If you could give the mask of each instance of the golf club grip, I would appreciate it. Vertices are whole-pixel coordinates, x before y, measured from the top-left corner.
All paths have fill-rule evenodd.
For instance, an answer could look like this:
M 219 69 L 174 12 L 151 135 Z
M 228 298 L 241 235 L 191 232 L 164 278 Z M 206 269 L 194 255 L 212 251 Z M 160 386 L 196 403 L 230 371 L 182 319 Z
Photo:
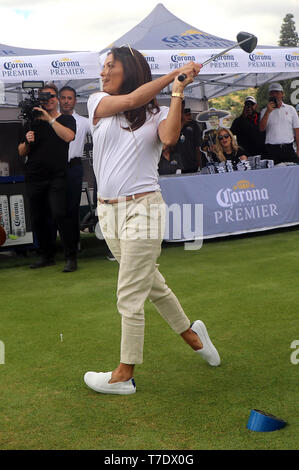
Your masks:
M 178 80 L 182 82 L 183 81 L 187 78 L 187 75 L 185 74 L 181 74 L 178 76 Z

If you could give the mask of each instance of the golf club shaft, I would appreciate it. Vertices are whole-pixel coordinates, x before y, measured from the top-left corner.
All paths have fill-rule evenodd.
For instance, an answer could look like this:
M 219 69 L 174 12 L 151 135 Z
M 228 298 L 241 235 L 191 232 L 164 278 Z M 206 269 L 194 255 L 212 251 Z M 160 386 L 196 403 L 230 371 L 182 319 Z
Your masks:
M 237 42 L 231 46 L 210 58 L 203 62 L 201 65 L 204 66 L 213 61 L 217 58 L 223 55 L 227 52 L 236 47 L 246 42 L 251 39 L 252 39 L 252 36 L 242 40 L 244 41 Z M 178 77 L 179 82 L 180 81 L 184 81 L 185 80 L 186 76 L 185 74 L 180 74 Z

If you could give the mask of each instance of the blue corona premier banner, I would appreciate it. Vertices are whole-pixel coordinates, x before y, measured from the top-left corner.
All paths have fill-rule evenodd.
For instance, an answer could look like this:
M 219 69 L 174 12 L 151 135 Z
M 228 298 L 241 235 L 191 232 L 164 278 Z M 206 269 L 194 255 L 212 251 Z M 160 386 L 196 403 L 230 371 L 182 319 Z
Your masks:
M 276 167 L 269 169 L 238 171 L 223 174 L 209 175 L 194 174 L 178 176 L 160 177 L 160 184 L 163 197 L 165 201 L 170 215 L 167 220 L 168 225 L 165 239 L 173 241 L 193 239 L 189 234 L 193 233 L 193 238 L 210 238 L 220 236 L 265 230 L 278 227 L 299 224 L 299 166 L 290 166 L 288 167 Z M 199 214 L 202 210 L 202 225 L 196 223 L 196 210 L 198 214 L 197 220 L 200 220 Z M 191 222 L 187 219 L 193 211 L 193 216 Z

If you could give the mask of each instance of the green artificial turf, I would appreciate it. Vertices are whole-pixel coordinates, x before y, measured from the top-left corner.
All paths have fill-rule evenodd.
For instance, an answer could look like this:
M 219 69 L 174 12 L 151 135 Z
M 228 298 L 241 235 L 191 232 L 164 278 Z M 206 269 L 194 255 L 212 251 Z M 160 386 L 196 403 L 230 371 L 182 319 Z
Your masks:
M 299 338 L 298 315 L 299 291 L 299 232 L 293 230 L 206 242 L 199 251 L 185 251 L 183 244 L 165 245 L 159 260 L 161 271 L 176 294 L 191 321 L 199 318 L 204 321 L 222 359 L 221 367 L 212 368 L 203 361 L 163 321 L 150 303 L 146 303 L 146 325 L 144 363 L 135 368 L 137 393 L 129 396 L 98 395 L 84 385 L 83 376 L 87 370 L 109 371 L 119 363 L 120 317 L 116 310 L 117 263 L 105 260 L 103 245 L 91 235 L 79 257 L 79 270 L 73 273 L 62 273 L 63 263 L 61 254 L 56 266 L 35 270 L 28 269 L 31 258 L 0 256 L 1 303 L 0 340 L 5 344 L 5 364 L 0 364 L 1 409 L 0 449 L 113 449 L 117 450 L 140 449 L 208 449 L 298 449 L 298 380 L 299 366 L 291 363 L 291 343 Z M 288 425 L 280 431 L 262 433 L 249 431 L 246 426 L 252 408 L 273 414 L 287 421 Z

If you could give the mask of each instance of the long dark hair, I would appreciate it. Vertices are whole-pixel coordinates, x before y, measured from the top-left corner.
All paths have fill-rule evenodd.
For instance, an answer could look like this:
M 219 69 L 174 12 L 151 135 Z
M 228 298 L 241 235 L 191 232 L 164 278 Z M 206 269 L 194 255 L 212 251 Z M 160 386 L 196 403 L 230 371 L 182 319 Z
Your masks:
M 144 56 L 138 50 L 127 47 L 113 47 L 110 52 L 113 56 L 114 60 L 119 60 L 122 64 L 124 72 L 124 79 L 119 91 L 118 94 L 128 94 L 144 84 L 152 81 L 152 77 L 150 68 Z M 135 130 L 141 127 L 144 123 L 146 119 L 146 112 L 148 111 L 154 114 L 155 113 L 159 112 L 159 107 L 155 98 L 150 101 L 150 102 L 139 108 L 125 112 L 125 115 L 131 126 L 132 130 Z

